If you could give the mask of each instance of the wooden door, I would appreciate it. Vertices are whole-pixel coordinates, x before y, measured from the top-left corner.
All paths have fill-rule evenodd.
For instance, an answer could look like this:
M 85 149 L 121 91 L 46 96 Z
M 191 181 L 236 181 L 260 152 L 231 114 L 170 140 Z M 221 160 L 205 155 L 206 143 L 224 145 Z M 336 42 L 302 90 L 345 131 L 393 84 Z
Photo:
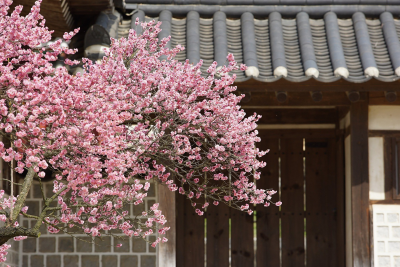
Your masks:
M 272 206 L 268 208 L 261 206 L 256 207 L 254 214 L 250 216 L 243 212 L 230 209 L 226 206 L 210 207 L 204 217 L 199 217 L 180 195 L 177 201 L 177 266 L 204 267 L 267 266 L 288 267 L 341 266 L 344 258 L 344 237 L 337 235 L 343 235 L 343 209 L 342 205 L 344 196 L 343 179 L 341 160 L 337 153 L 342 143 L 338 142 L 334 133 L 294 135 L 294 133 L 273 135 L 267 130 L 260 130 L 262 141 L 258 147 L 271 150 L 263 159 L 268 164 L 262 171 L 262 178 L 256 183 L 259 188 L 274 189 L 280 192 L 274 197 L 275 201 L 282 200 L 283 205 L 279 207 Z

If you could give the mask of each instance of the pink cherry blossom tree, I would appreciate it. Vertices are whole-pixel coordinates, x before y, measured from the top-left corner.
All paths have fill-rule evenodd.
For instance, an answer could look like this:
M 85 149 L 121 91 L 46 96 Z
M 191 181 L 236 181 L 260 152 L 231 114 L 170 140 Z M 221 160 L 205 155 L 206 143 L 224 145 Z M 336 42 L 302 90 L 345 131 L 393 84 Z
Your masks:
M 53 68 L 52 64 L 60 53 L 72 54 L 76 51 L 62 47 L 60 39 L 46 48 L 38 48 L 40 44 L 48 42 L 52 36 L 40 14 L 40 1 L 36 2 L 28 16 L 20 16 L 21 5 L 8 15 L 11 0 L 0 0 L 0 94 L 0 129 L 3 142 L 0 142 L 0 156 L 15 172 L 25 175 L 15 196 L 6 196 L 0 191 L 0 220 L 5 223 L 0 229 L 0 261 L 5 261 L 8 239 L 22 240 L 27 237 L 40 237 L 40 225 L 45 224 L 50 233 L 62 231 L 73 234 L 76 229 L 94 237 L 110 234 L 116 230 L 127 236 L 143 238 L 157 231 L 159 236 L 152 245 L 167 241 L 162 235 L 167 231 L 166 220 L 156 204 L 137 218 L 123 209 L 125 203 L 141 204 L 146 196 L 152 180 L 165 185 L 171 190 L 187 196 L 200 216 L 208 206 L 223 203 L 251 214 L 253 204 L 271 205 L 271 197 L 276 191 L 257 189 L 254 181 L 260 178 L 259 169 L 266 164 L 257 158 L 266 153 L 257 149 L 255 144 L 260 141 L 256 129 L 257 114 L 248 117 L 238 104 L 242 97 L 234 94 L 236 88 L 232 86 L 236 76 L 228 73 L 238 67 L 231 54 L 227 59 L 227 65 L 218 70 L 216 61 L 209 67 L 206 76 L 202 76 L 199 64 L 180 63 L 173 58 L 183 47 L 179 46 L 171 50 L 165 47 L 169 39 L 157 40 L 160 23 L 143 24 L 143 33 L 139 36 L 131 29 L 128 39 L 113 40 L 104 58 L 95 63 L 83 58 L 84 74 L 70 75 L 65 67 Z M 50 195 L 43 194 L 43 209 L 37 214 L 31 215 L 24 203 L 34 179 L 42 180 L 46 169 L 55 173 L 54 188 Z M 36 224 L 30 229 L 17 225 L 20 215 L 36 220 Z M 64 40 L 71 39 L 77 31 L 64 34 Z M 72 65 L 80 63 L 66 59 L 65 64 Z M 10 183 L 15 183 L 12 171 Z

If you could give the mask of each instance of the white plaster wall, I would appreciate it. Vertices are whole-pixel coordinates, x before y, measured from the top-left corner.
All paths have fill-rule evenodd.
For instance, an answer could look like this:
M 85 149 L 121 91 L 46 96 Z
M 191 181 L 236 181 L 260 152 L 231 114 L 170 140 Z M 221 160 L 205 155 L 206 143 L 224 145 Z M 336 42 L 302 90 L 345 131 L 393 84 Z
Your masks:
M 345 129 L 350 126 L 350 112 L 348 112 L 344 118 L 340 120 L 340 129 Z
M 370 130 L 400 130 L 400 106 L 369 106 L 369 114 L 368 121 Z
M 381 137 L 369 137 L 369 178 L 370 182 L 369 184 L 370 190 L 369 194 L 370 200 L 385 200 L 384 177 L 384 164 L 383 145 L 384 139 Z
M 372 206 L 373 218 L 373 262 L 375 267 L 396 267 L 400 266 L 400 205 L 381 205 L 377 204 Z
M 351 139 L 351 135 L 345 138 L 345 199 L 345 207 L 346 229 L 346 267 L 352 267 L 352 261 L 353 263 L 352 254 L 352 219 L 351 192 L 351 149 L 350 144 Z

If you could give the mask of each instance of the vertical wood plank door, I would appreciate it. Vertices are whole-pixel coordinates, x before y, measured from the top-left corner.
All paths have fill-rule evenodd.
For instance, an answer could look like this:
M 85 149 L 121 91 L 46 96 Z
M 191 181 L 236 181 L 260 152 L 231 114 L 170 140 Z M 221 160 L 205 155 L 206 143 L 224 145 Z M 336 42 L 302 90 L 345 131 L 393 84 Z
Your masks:
M 181 195 L 177 193 L 177 224 L 177 266 L 204 267 L 205 256 L 204 249 L 205 245 L 204 240 L 204 217 L 196 215 L 194 208 L 191 205 L 190 201 L 188 201 Z
M 306 158 L 305 156 L 306 184 L 306 216 L 307 266 L 314 267 L 324 266 L 329 267 L 333 267 L 337 266 L 336 244 L 336 181 L 335 164 L 334 145 L 335 140 L 321 139 L 306 139 L 305 146 Z
M 228 206 L 223 204 L 217 206 L 211 205 L 207 209 L 206 215 L 207 217 L 207 242 L 206 246 L 207 248 L 206 252 L 207 254 L 207 267 L 229 267 L 229 222 L 230 210 Z
M 256 209 L 257 225 L 257 231 L 256 240 L 257 244 L 256 249 L 257 267 L 280 266 L 280 249 L 279 212 L 279 208 L 273 206 L 266 208 L 261 205 L 257 205 Z M 260 130 L 259 134 L 263 141 L 259 144 L 259 148 L 264 151 L 268 149 L 271 151 L 264 156 L 263 156 L 262 160 L 266 162 L 267 166 L 262 170 L 260 180 L 256 181 L 258 188 L 279 190 L 279 170 L 280 172 L 279 163 L 280 152 L 279 149 L 279 138 L 264 138 L 265 130 Z M 275 194 L 272 198 L 276 201 L 278 201 L 279 195 Z
M 268 130 L 260 130 L 261 143 L 256 146 L 262 150 L 271 149 L 261 160 L 267 162 L 267 166 L 261 171 L 261 179 L 256 181 L 257 188 L 278 190 L 272 199 L 273 203 L 282 200 L 283 204 L 280 208 L 273 205 L 267 208 L 261 205 L 257 206 L 253 215 L 230 208 L 223 204 L 216 206 L 210 205 L 204 216 L 197 216 L 189 202 L 180 195 L 177 196 L 177 267 L 190 267 L 262 267 L 334 267 L 343 265 L 344 259 L 344 233 L 343 229 L 344 221 L 344 195 L 342 161 L 338 156 L 344 147 L 339 148 L 344 142 L 337 142 L 335 137 L 320 137 L 316 135 L 312 138 L 296 135 L 291 132 L 287 135 L 269 136 Z
M 305 258 L 304 237 L 305 233 L 304 228 L 304 183 L 303 160 L 303 138 L 292 138 L 290 139 L 281 139 L 281 149 L 282 153 L 281 160 L 281 197 L 283 204 L 281 208 L 282 254 L 282 267 L 295 267 L 304 266 Z
M 231 267 L 254 266 L 254 254 L 253 231 L 253 216 L 241 211 L 235 209 L 231 209 L 231 226 L 232 224 L 231 233 Z

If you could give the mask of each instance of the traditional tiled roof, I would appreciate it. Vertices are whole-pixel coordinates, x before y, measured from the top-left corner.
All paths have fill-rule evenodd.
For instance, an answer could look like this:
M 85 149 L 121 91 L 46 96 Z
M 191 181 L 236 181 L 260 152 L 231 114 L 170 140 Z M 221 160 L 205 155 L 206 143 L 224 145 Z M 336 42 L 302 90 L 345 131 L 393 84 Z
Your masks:
M 215 5 L 356 5 L 400 5 L 400 0 L 125 0 L 126 3 L 156 4 L 163 4 L 186 5 L 192 4 Z
M 393 18 L 392 14 L 388 12 L 382 13 L 378 19 L 366 19 L 363 13 L 359 12 L 354 13 L 350 19 L 339 19 L 334 12 L 327 12 L 322 19 L 310 19 L 308 14 L 304 12 L 298 13 L 295 19 L 288 19 L 282 18 L 280 13 L 276 12 L 271 13 L 267 19 L 255 19 L 252 13 L 246 12 L 238 19 L 229 19 L 224 12 L 216 12 L 212 18 L 203 18 L 195 11 L 190 11 L 185 18 L 173 18 L 172 13 L 166 10 L 162 11 L 158 17 L 147 17 L 143 11 L 139 10 L 134 13 L 131 20 L 123 20 L 116 29 L 117 21 L 113 22 L 110 33 L 112 37 L 120 37 L 127 36 L 130 28 L 137 27 L 134 23 L 137 17 L 141 21 L 159 20 L 163 22 L 159 39 L 171 35 L 169 46 L 182 45 L 187 48 L 176 56 L 181 61 L 188 59 L 192 63 L 197 63 L 201 58 L 204 62 L 202 72 L 214 61 L 218 61 L 218 65 L 225 65 L 227 53 L 232 53 L 239 64 L 243 63 L 250 67 L 246 72 L 236 70 L 237 82 L 242 82 L 252 78 L 264 82 L 273 82 L 283 77 L 291 82 L 301 82 L 311 79 L 315 79 L 322 82 L 332 82 L 342 79 L 357 83 L 365 82 L 372 78 L 387 82 L 397 81 L 400 76 L 400 21 Z

